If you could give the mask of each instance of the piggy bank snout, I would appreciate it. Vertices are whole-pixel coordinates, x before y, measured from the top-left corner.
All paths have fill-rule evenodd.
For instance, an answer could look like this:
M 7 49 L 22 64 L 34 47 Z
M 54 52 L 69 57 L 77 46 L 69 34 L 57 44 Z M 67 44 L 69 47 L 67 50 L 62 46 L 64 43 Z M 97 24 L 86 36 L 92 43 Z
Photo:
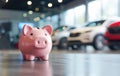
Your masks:
M 38 48 L 45 48 L 47 45 L 47 39 L 43 37 L 42 37 L 35 39 L 35 47 Z

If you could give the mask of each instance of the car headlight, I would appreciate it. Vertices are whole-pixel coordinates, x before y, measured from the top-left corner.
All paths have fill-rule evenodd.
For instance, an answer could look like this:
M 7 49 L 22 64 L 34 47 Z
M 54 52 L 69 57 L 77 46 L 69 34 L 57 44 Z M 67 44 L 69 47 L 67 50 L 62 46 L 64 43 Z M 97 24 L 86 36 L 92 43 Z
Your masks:
M 52 36 L 56 36 L 58 33 L 59 32 L 53 32 Z
M 84 32 L 82 33 L 88 33 L 92 31 L 93 30 L 89 30 Z

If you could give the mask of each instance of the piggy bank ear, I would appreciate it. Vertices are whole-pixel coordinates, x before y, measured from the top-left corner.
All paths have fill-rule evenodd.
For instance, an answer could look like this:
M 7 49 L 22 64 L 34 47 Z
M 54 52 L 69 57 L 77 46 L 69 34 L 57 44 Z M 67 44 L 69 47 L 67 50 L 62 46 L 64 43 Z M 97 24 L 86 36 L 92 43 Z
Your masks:
M 32 30 L 32 27 L 28 25 L 24 25 L 23 29 L 22 30 L 23 35 L 25 35 L 30 31 Z
M 51 29 L 53 28 L 49 25 L 47 25 L 42 28 L 44 29 L 51 35 L 53 30 Z

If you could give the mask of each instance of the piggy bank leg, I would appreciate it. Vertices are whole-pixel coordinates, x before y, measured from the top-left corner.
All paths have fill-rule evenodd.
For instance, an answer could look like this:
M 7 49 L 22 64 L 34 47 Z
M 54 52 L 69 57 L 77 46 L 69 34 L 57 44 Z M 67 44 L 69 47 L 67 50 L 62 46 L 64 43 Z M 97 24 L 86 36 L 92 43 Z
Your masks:
M 42 60 L 47 61 L 49 59 L 49 55 L 45 55 L 47 56 L 40 57 L 41 59 Z
M 32 55 L 28 55 L 27 53 L 27 55 L 23 55 L 23 59 L 26 60 L 34 60 L 35 58 L 36 57 Z

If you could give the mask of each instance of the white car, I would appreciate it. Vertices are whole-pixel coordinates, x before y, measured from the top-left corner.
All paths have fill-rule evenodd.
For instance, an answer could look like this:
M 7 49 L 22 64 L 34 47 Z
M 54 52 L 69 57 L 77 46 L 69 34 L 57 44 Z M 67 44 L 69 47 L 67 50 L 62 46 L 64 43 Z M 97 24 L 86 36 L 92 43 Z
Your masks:
M 53 46 L 55 46 L 59 49 L 66 49 L 67 47 L 67 37 L 69 36 L 70 32 L 70 30 L 77 28 L 74 26 L 61 26 L 57 28 L 53 31 L 52 40 Z
M 119 21 L 120 19 L 120 18 L 110 18 L 112 19 L 105 20 L 101 20 L 90 22 L 86 24 L 85 24 L 83 28 L 75 29 L 71 31 L 69 37 L 67 39 L 68 43 L 69 44 L 67 45 L 73 49 L 75 49 L 81 46 L 82 45 L 92 45 L 96 50 L 100 50 L 104 48 L 104 42 L 103 44 L 104 38 L 103 34 L 104 34 L 108 25 L 115 21 Z

